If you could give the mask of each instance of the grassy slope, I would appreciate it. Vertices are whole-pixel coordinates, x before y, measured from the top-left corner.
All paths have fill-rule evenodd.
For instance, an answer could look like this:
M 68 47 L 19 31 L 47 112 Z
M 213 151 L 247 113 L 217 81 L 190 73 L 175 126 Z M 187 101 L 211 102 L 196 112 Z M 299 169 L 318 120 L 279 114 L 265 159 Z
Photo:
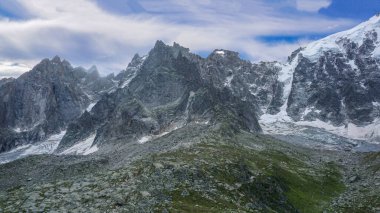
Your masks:
M 179 150 L 154 156 L 156 162 L 174 162 L 186 165 L 197 163 L 198 170 L 206 177 L 212 177 L 208 184 L 215 185 L 218 193 L 200 194 L 196 191 L 189 191 L 190 196 L 181 196 L 181 192 L 187 187 L 183 186 L 170 194 L 173 198 L 172 210 L 185 211 L 192 210 L 196 212 L 203 211 L 208 212 L 213 210 L 217 212 L 228 209 L 232 210 L 237 209 L 249 211 L 247 204 L 260 203 L 255 208 L 264 211 L 293 211 L 298 210 L 302 212 L 321 212 L 335 196 L 344 190 L 339 169 L 332 163 L 324 163 L 316 164 L 312 163 L 306 154 L 295 152 L 289 153 L 286 147 L 283 147 L 276 141 L 264 136 L 255 136 L 244 132 L 231 137 L 220 137 L 216 135 L 205 138 L 203 142 L 191 148 Z M 242 144 L 249 144 L 254 146 L 246 146 Z

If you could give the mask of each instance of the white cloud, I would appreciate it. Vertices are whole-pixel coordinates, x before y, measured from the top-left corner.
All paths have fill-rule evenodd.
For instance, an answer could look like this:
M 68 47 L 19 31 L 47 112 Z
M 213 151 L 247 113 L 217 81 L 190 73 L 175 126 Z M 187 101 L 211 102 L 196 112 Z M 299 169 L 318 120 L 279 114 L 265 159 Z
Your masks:
M 30 70 L 31 68 L 25 64 L 3 61 L 4 62 L 0 62 L 0 79 L 4 78 L 17 77 L 23 73 Z
M 248 0 L 231 1 L 201 0 L 164 0 L 160 1 L 150 0 L 142 0 L 138 2 L 147 12 L 122 14 L 102 9 L 94 0 L 16 0 L 30 14 L 27 20 L 16 21 L 4 19 L 0 20 L 0 61 L 34 61 L 44 58 L 59 55 L 77 65 L 89 66 L 95 64 L 105 73 L 117 71 L 124 69 L 135 52 L 145 54 L 152 46 L 156 40 L 162 40 L 170 43 L 175 41 L 189 48 L 194 52 L 203 51 L 210 51 L 217 48 L 231 49 L 238 51 L 243 51 L 254 60 L 284 60 L 292 51 L 300 46 L 297 44 L 280 43 L 276 44 L 266 44 L 254 38 L 259 36 L 325 33 L 333 32 L 347 27 L 353 24 L 351 20 L 335 19 L 331 20 L 321 16 L 310 16 L 291 14 L 283 14 L 277 8 L 263 0 L 252 1 Z M 31 67 L 35 64 L 26 64 Z
M 332 2 L 331 0 L 297 0 L 296 2 L 297 8 L 298 10 L 310 12 L 316 12 L 320 10 L 322 8 L 328 7 Z

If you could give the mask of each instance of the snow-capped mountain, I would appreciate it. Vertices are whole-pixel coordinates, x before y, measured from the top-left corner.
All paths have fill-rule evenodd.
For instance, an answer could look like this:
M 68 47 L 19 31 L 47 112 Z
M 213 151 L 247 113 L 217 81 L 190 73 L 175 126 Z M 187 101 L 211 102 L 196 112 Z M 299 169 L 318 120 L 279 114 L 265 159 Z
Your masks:
M 263 131 L 270 134 L 302 137 L 319 142 L 328 141 L 328 146 L 351 148 L 357 145 L 359 140 L 366 142 L 378 142 L 380 134 L 380 72 L 379 41 L 380 16 L 376 16 L 350 30 L 332 35 L 296 50 L 285 64 L 274 62 L 263 62 L 255 64 L 240 58 L 237 52 L 219 49 L 214 51 L 206 58 L 202 58 L 176 43 L 170 46 L 158 41 L 147 56 L 136 55 L 126 69 L 115 76 L 100 77 L 96 67 L 86 70 L 82 68 L 72 68 L 70 64 L 57 58 L 51 60 L 45 59 L 31 71 L 16 79 L 9 79 L 0 84 L 0 99 L 5 107 L 0 112 L 2 129 L 0 143 L 1 151 L 7 151 L 16 147 L 38 141 L 37 147 L 41 147 L 51 137 L 55 138 L 54 154 L 90 154 L 114 143 L 144 143 L 189 125 L 217 126 L 233 122 L 233 128 L 254 132 Z M 330 133 L 339 135 L 332 137 Z M 52 153 L 50 149 L 44 153 Z
M 349 30 L 335 34 L 314 42 L 294 52 L 282 69 L 279 81 L 284 83 L 283 105 L 279 114 L 261 116 L 261 121 L 271 132 L 276 131 L 275 125 L 278 131 L 285 131 L 287 125 L 279 124 L 279 122 L 289 122 L 297 124 L 322 128 L 330 132 L 354 139 L 380 141 L 379 134 L 380 124 L 379 120 L 380 112 L 380 57 L 378 53 L 380 48 L 380 16 L 375 16 L 369 20 Z
M 378 38 L 380 34 L 380 15 L 376 15 L 371 18 L 367 21 L 362 23 L 355 27 L 346 31 L 340 32 L 329 36 L 320 40 L 313 42 L 308 45 L 301 51 L 303 56 L 314 62 L 318 61 L 321 56 L 326 52 L 330 51 L 335 53 L 348 54 L 351 59 L 353 51 L 362 51 L 359 53 L 367 53 L 371 55 L 376 58 L 380 58 L 380 51 L 379 42 Z

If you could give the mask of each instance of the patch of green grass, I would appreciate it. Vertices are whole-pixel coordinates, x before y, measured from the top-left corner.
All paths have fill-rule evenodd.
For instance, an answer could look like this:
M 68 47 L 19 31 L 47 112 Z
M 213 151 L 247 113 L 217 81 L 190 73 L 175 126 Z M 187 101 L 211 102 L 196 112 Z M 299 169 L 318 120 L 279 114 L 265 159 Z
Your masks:
M 175 212 L 179 211 L 180 212 L 208 212 L 212 213 L 213 212 L 218 213 L 224 211 L 228 209 L 232 210 L 237 209 L 237 206 L 233 205 L 233 203 L 226 203 L 225 201 L 221 200 L 212 200 L 207 198 L 200 193 L 195 191 L 189 191 L 189 195 L 187 196 L 182 196 L 182 190 L 177 190 L 170 193 L 170 194 L 173 200 L 173 203 L 172 208 Z
M 345 187 L 341 180 L 339 169 L 334 163 L 321 163 L 317 165 L 312 165 L 307 162 L 308 159 L 304 153 L 291 153 L 267 147 L 263 150 L 250 149 L 238 144 L 239 140 L 249 140 L 253 143 L 259 139 L 259 144 L 266 144 L 265 138 L 256 138 L 252 134 L 249 139 L 245 134 L 239 134 L 229 139 L 214 134 L 204 140 L 204 142 L 187 149 L 181 149 L 171 152 L 155 155 L 155 161 L 174 161 L 179 164 L 192 165 L 197 162 L 198 169 L 202 171 L 206 177 L 211 177 L 210 184 L 220 183 L 233 186 L 238 183 L 242 185 L 235 190 L 227 190 L 223 187 L 217 187 L 219 195 L 212 198 L 217 201 L 212 201 L 198 193 L 192 193 L 187 197 L 181 197 L 180 190 L 171 193 L 173 200 L 173 209 L 181 211 L 190 211 L 197 204 L 199 208 L 195 212 L 213 212 L 218 205 L 233 209 L 257 201 L 263 204 L 266 211 L 280 211 L 284 206 L 289 209 L 295 208 L 302 212 L 322 212 L 334 198 L 344 191 Z M 235 202 L 230 203 L 220 197 L 226 197 Z M 267 141 L 272 146 L 276 146 L 275 141 Z M 253 175 L 254 179 L 250 180 Z
M 292 172 L 283 168 L 275 167 L 276 172 L 276 176 L 282 180 L 289 188 L 286 194 L 293 205 L 297 207 L 301 212 L 322 212 L 324 208 L 328 205 L 331 199 L 343 192 L 345 187 L 340 180 L 341 178 L 339 174 L 337 174 L 336 170 L 329 167 L 324 167 L 318 171 L 316 171 L 317 175 L 310 175 L 307 171 L 303 172 Z M 311 171 L 310 167 L 308 171 Z

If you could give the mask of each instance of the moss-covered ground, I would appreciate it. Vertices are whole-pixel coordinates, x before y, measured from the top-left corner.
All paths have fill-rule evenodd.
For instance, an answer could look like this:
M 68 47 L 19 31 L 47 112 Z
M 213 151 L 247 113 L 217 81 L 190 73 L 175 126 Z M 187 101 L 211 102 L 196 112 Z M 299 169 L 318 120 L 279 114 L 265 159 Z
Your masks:
M 177 211 L 210 212 L 231 211 L 236 208 L 244 211 L 255 210 L 273 212 L 291 211 L 308 212 L 322 212 L 332 200 L 345 189 L 338 166 L 331 162 L 313 162 L 305 153 L 293 151 L 291 153 L 277 141 L 269 137 L 244 133 L 239 133 L 229 137 L 222 137 L 216 134 L 204 138 L 202 143 L 187 149 L 183 149 L 153 156 L 156 162 L 174 162 L 180 165 L 196 165 L 202 177 L 209 177 L 208 185 L 215 186 L 216 193 L 202 194 L 196 191 L 190 191 L 186 185 L 170 193 L 173 199 L 172 210 Z M 182 196 L 181 191 L 188 190 L 189 196 Z

